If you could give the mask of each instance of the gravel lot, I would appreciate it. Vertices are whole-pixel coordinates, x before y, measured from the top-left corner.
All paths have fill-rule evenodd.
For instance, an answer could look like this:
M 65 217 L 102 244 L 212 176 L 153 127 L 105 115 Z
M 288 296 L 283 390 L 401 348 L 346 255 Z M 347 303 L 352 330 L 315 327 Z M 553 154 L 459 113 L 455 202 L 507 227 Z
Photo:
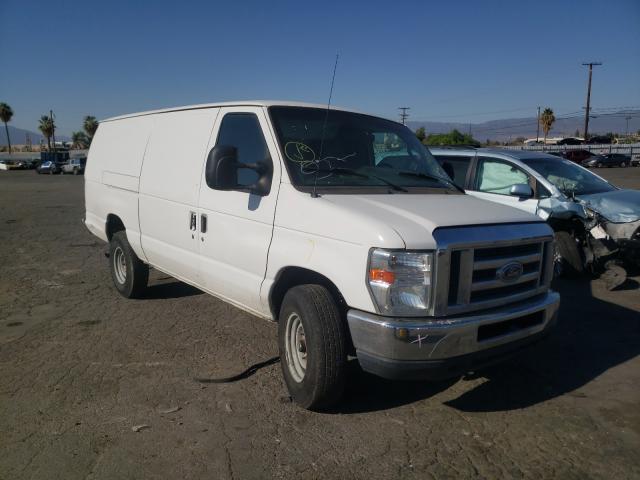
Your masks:
M 231 384 L 203 383 L 194 379 L 226 376 L 277 355 L 276 325 L 253 317 L 158 272 L 153 272 L 147 299 L 123 300 L 112 286 L 104 255 L 105 245 L 90 235 L 80 221 L 83 214 L 83 177 L 43 175 L 16 171 L 0 174 L 0 478 L 112 479 L 117 478 L 368 478 L 640 478 L 640 276 L 629 280 L 620 291 L 608 292 L 600 280 L 561 281 L 554 286 L 562 295 L 561 319 L 554 336 L 518 358 L 473 377 L 441 383 L 394 383 L 368 376 L 354 365 L 345 403 L 333 414 L 304 412 L 289 401 L 277 363 L 260 369 L 255 375 Z M 640 189 L 640 168 L 598 171 L 619 185 Z

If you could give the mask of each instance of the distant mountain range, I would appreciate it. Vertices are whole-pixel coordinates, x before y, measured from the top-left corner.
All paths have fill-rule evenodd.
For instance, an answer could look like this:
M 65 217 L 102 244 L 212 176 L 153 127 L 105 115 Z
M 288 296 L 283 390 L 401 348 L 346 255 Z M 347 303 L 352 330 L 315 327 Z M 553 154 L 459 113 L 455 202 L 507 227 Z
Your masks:
M 427 133 L 446 133 L 456 128 L 463 133 L 471 133 L 474 138 L 480 141 L 485 141 L 486 139 L 504 141 L 520 137 L 531 138 L 536 136 L 536 117 L 526 117 L 495 120 L 479 123 L 444 122 L 411 120 L 406 125 L 414 131 L 420 127 L 424 127 Z M 632 117 L 629 121 L 629 132 L 636 132 L 640 127 L 640 110 L 630 110 L 623 113 L 596 114 L 590 121 L 589 130 L 591 134 L 612 132 L 625 133 L 627 126 L 625 117 Z M 553 137 L 563 137 L 574 136 L 577 129 L 583 134 L 584 122 L 584 117 L 579 116 L 568 118 L 557 118 L 549 135 Z M 26 144 L 26 134 L 30 135 L 32 144 L 37 145 L 43 137 L 40 133 L 10 126 L 9 128 L 12 144 Z M 0 145 L 6 145 L 7 143 L 4 125 L 0 123 Z M 56 140 L 65 141 L 70 141 L 69 136 L 56 136 Z
M 46 140 L 41 133 L 36 132 L 14 127 L 10 125 L 8 127 L 12 145 L 22 145 L 26 144 L 26 134 L 30 135 L 32 145 L 39 145 L 41 138 L 46 144 Z M 7 145 L 7 141 L 4 124 L 0 122 L 0 145 Z M 56 135 L 56 141 L 71 141 L 70 137 L 62 135 L 60 136 Z
M 482 142 L 488 139 L 495 141 L 505 141 L 519 137 L 531 138 L 536 136 L 537 121 L 535 117 L 494 120 L 480 123 L 464 123 L 423 121 L 413 120 L 407 121 L 407 126 L 413 130 L 424 127 L 427 134 L 434 133 L 447 133 L 453 129 L 457 129 L 463 133 L 471 133 L 474 138 Z M 595 118 L 591 118 L 589 124 L 589 134 L 605 133 L 609 132 L 626 133 L 627 124 L 625 117 L 629 116 L 629 132 L 636 132 L 640 127 L 640 110 L 609 114 L 594 114 Z M 568 118 L 557 118 L 549 134 L 550 137 L 573 137 L 578 129 L 582 135 L 584 127 L 584 115 Z

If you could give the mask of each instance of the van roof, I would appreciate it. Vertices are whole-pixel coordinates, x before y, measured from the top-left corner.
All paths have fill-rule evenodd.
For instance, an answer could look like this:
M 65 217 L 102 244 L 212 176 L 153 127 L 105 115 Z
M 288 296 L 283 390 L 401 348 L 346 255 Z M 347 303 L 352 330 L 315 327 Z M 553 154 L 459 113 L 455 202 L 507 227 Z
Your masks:
M 301 102 L 270 100 L 246 100 L 242 101 L 235 101 L 214 103 L 198 104 L 194 105 L 173 107 L 162 109 L 139 112 L 122 115 L 101 120 L 101 122 L 106 122 L 141 116 L 170 112 L 188 110 L 202 109 L 219 107 L 240 106 L 256 106 L 260 107 L 279 106 L 291 106 L 298 107 L 319 108 L 326 109 L 328 105 Z M 361 113 L 354 110 L 331 105 L 331 110 L 337 110 Z

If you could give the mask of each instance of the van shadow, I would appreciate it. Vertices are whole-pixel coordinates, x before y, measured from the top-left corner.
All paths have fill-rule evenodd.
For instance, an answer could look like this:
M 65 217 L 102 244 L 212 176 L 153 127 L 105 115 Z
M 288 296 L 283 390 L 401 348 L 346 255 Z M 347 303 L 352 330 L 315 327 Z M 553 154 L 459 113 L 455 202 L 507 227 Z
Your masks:
M 549 337 L 543 341 L 493 367 L 476 372 L 474 377 L 484 377 L 486 381 L 445 404 L 460 411 L 471 412 L 495 412 L 525 408 L 571 392 L 585 385 L 609 369 L 636 357 L 640 352 L 640 314 L 636 311 L 593 297 L 589 278 L 558 280 L 553 288 L 561 293 L 561 304 L 558 324 Z M 356 362 L 351 362 L 349 382 L 343 403 L 338 408 L 339 413 L 358 413 L 388 409 L 426 399 L 445 390 L 458 381 L 458 378 L 442 382 L 398 382 L 385 380 L 362 372 Z M 637 281 L 628 280 L 624 289 L 638 287 Z
M 350 414 L 372 412 L 390 409 L 426 399 L 447 389 L 459 380 L 457 378 L 435 382 L 399 381 L 388 380 L 365 372 L 361 369 L 356 359 L 348 362 L 348 381 L 342 401 L 335 407 L 332 413 Z
M 555 330 L 548 339 L 505 364 L 495 366 L 478 374 L 487 379 L 484 383 L 445 404 L 461 411 L 472 412 L 490 412 L 512 410 L 531 406 L 574 391 L 590 382 L 606 371 L 635 357 L 640 353 L 640 316 L 638 312 L 592 296 L 589 278 L 558 280 L 554 286 L 561 294 L 561 303 L 559 321 Z M 637 288 L 638 284 L 635 280 L 626 280 L 624 289 Z
M 146 288 L 144 296 L 142 298 L 146 300 L 151 299 L 166 299 L 187 297 L 204 294 L 202 291 L 185 283 L 176 280 L 172 282 L 153 285 L 150 285 Z

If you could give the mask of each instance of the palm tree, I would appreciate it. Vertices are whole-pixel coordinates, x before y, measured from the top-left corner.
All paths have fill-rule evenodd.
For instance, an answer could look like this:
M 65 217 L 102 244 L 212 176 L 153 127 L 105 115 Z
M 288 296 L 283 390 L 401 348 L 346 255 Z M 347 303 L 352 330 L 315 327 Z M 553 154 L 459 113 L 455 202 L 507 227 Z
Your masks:
M 551 129 L 554 122 L 555 122 L 555 118 L 553 110 L 547 107 L 545 108 L 540 117 L 540 123 L 542 127 L 544 134 L 544 144 L 546 144 L 547 135 Z
M 51 137 L 53 136 L 55 127 L 54 123 L 50 116 L 44 115 L 40 118 L 38 127 L 47 140 L 48 150 L 51 151 Z
M 79 149 L 83 149 L 87 148 L 89 142 L 88 141 L 87 135 L 84 133 L 86 132 L 79 131 L 75 132 L 72 132 L 72 140 L 73 148 Z
M 13 111 L 9 105 L 3 102 L 0 105 L 0 119 L 5 125 L 5 130 L 6 132 L 9 151 L 10 155 L 12 152 L 10 138 L 7 124 L 11 121 L 13 115 Z
M 86 133 L 88 142 L 90 144 L 97 130 L 99 124 L 95 116 L 85 116 L 83 123 L 83 128 Z

